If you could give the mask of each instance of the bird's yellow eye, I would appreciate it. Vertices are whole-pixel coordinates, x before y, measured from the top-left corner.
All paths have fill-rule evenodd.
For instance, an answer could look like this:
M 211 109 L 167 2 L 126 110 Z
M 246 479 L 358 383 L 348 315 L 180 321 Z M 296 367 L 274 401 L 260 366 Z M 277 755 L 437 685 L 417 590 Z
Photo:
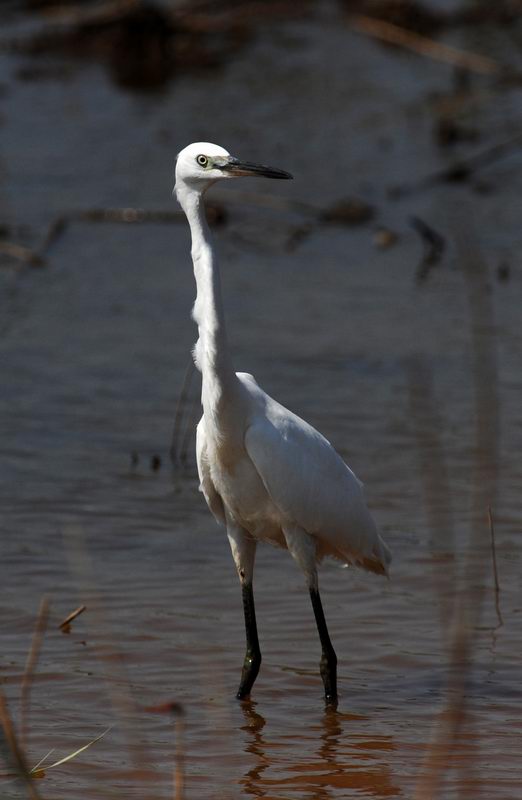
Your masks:
M 204 155 L 198 155 L 196 160 L 198 164 L 202 167 L 206 167 L 208 163 L 208 158 Z

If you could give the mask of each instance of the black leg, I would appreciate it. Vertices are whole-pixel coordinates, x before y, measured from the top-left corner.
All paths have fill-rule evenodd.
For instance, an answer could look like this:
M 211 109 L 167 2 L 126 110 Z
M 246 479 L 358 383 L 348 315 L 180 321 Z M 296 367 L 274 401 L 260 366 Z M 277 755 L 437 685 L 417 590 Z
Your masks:
M 325 692 L 325 698 L 327 705 L 333 706 L 337 706 L 337 658 L 330 639 L 318 589 L 310 588 L 310 594 L 318 631 L 322 648 L 322 654 L 320 664 L 320 673 L 323 681 Z
M 258 674 L 261 662 L 261 655 L 258 638 L 255 611 L 253 590 L 252 583 L 242 585 L 242 592 L 245 622 L 246 640 L 247 646 L 241 678 L 240 685 L 237 694 L 237 699 L 243 699 L 249 696 L 253 685 Z

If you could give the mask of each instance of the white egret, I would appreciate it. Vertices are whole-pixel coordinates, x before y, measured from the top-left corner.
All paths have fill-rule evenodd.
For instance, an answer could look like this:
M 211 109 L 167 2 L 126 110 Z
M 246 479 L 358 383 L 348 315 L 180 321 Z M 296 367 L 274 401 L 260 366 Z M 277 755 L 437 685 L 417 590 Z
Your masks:
M 292 175 L 281 170 L 238 160 L 221 147 L 210 143 L 192 143 L 177 155 L 175 193 L 188 219 L 192 240 L 192 256 L 197 292 L 193 313 L 200 334 L 194 350 L 195 363 L 202 374 L 202 397 L 203 415 L 197 427 L 196 444 L 200 488 L 215 519 L 225 526 L 242 588 L 247 647 L 238 693 L 240 699 L 248 697 L 259 670 L 261 658 L 257 632 L 253 591 L 254 558 L 258 541 L 266 541 L 288 549 L 304 573 L 311 598 L 322 649 L 320 668 L 327 704 L 337 704 L 336 656 L 327 629 L 318 587 L 317 564 L 325 555 L 386 575 L 391 556 L 366 506 L 362 485 L 327 440 L 311 426 L 266 394 L 249 373 L 235 373 L 228 349 L 218 267 L 202 203 L 205 192 L 216 180 L 244 176 L 290 179 Z

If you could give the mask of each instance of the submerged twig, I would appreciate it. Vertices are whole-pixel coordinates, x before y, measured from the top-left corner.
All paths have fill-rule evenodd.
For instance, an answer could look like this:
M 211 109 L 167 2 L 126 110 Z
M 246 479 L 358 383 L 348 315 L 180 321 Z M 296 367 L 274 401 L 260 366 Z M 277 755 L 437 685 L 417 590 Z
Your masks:
M 60 216 L 50 224 L 39 251 L 42 258 L 46 256 L 48 251 L 54 242 L 58 240 L 68 225 L 69 221 L 67 216 Z
M 424 245 L 424 251 L 418 267 L 416 276 L 419 283 L 424 281 L 427 277 L 432 267 L 436 266 L 440 261 L 444 252 L 446 244 L 444 239 L 441 235 L 425 222 L 417 216 L 412 216 L 410 220 L 411 224 L 414 229 L 420 236 Z
M 469 157 L 455 162 L 449 166 L 425 176 L 414 184 L 407 184 L 390 188 L 389 193 L 396 198 L 402 198 L 414 192 L 433 187 L 445 183 L 457 183 L 467 181 L 480 169 L 490 165 L 522 145 L 522 132 L 517 135 L 482 150 Z
M 43 597 L 41 601 L 36 621 L 30 650 L 27 659 L 21 686 L 20 717 L 21 721 L 21 740 L 23 749 L 26 751 L 28 747 L 29 727 L 28 722 L 30 702 L 30 694 L 34 676 L 40 653 L 43 640 L 47 627 L 50 603 L 48 597 Z
M 404 28 L 382 19 L 357 14 L 350 17 L 350 24 L 357 31 L 381 40 L 404 48 L 426 57 L 458 67 L 486 75 L 498 74 L 503 68 L 500 64 L 489 57 L 461 50 L 434 40 L 415 32 Z
M 498 574 L 496 554 L 495 533 L 493 517 L 491 506 L 488 506 L 488 516 L 491 544 L 491 550 L 494 581 L 495 601 L 495 605 L 499 626 L 500 628 L 503 624 L 503 620 L 500 608 L 500 587 Z
M 21 244 L 5 240 L 0 240 L 0 253 L 14 260 L 36 267 L 40 267 L 44 265 L 44 260 L 42 256 L 39 252 Z
M 111 223 L 138 224 L 143 223 L 166 224 L 184 222 L 185 218 L 181 212 L 168 210 L 149 210 L 129 207 L 131 208 L 95 208 L 68 212 L 60 215 L 51 222 L 43 238 L 42 244 L 38 248 L 33 249 L 21 244 L 5 240 L 0 240 L 0 253 L 20 262 L 34 266 L 44 266 L 49 250 L 61 237 L 72 222 Z M 207 207 L 207 217 L 210 225 L 218 224 L 223 221 L 224 213 L 221 206 L 211 205 Z
M 72 222 L 136 224 L 150 223 L 157 224 L 185 223 L 185 217 L 183 213 L 172 210 L 154 210 L 131 207 L 115 208 L 93 208 L 65 213 L 53 220 L 48 229 L 38 253 L 40 257 L 44 258 L 50 248 L 61 236 Z M 222 223 L 225 218 L 224 210 L 220 204 L 211 204 L 206 207 L 207 218 L 210 225 L 217 225 Z

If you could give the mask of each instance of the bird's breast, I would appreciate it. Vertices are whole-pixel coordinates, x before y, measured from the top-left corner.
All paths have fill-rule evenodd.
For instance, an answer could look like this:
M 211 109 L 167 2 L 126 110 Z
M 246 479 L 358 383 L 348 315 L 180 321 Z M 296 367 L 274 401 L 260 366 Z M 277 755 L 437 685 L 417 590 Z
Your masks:
M 209 462 L 212 481 L 225 506 L 228 515 L 238 525 L 244 528 L 257 538 L 277 538 L 281 527 L 278 513 L 255 467 L 244 449 L 235 451 L 230 448 L 217 445 L 209 451 Z

